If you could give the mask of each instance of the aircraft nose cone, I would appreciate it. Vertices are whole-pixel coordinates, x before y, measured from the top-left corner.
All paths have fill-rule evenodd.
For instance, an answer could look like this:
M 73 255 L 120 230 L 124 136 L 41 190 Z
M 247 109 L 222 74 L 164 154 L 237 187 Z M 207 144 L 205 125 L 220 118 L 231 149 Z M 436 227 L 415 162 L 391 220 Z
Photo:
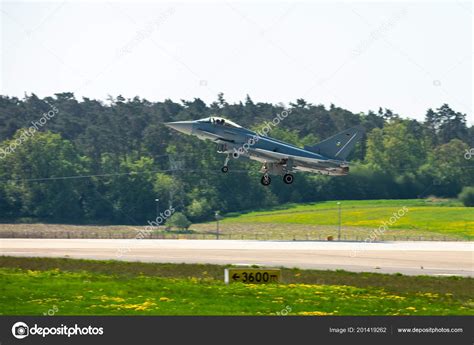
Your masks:
M 193 127 L 193 123 L 190 121 L 178 121 L 176 122 L 172 122 L 164 123 L 166 126 L 175 130 L 181 132 L 185 134 L 192 134 Z

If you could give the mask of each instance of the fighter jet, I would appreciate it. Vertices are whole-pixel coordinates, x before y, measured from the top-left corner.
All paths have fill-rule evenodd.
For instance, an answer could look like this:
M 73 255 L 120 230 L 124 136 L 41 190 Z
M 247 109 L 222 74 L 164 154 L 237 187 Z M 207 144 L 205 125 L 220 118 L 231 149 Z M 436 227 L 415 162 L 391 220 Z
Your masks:
M 271 175 L 281 175 L 285 184 L 292 184 L 294 180 L 293 172 L 298 171 L 340 176 L 349 174 L 349 163 L 345 160 L 357 143 L 363 137 L 364 129 L 360 126 L 352 127 L 314 145 L 301 148 L 270 137 L 263 132 L 255 132 L 245 128 L 227 119 L 220 117 L 208 117 L 201 120 L 170 122 L 164 124 L 175 130 L 188 135 L 193 135 L 202 140 L 209 140 L 217 143 L 217 153 L 227 154 L 221 171 L 226 174 L 229 170 L 228 164 L 231 158 L 236 159 L 244 157 L 264 163 L 261 169 L 262 176 L 261 181 L 262 185 L 267 186 L 271 183 Z

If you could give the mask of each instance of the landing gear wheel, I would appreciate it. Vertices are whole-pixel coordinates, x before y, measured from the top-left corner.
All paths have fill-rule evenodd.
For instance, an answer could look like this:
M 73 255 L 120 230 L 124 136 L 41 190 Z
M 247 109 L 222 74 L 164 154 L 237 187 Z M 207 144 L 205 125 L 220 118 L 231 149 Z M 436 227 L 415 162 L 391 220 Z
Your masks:
M 284 183 L 288 184 L 292 184 L 294 180 L 294 176 L 291 174 L 285 174 L 283 177 L 283 179 Z
M 223 173 L 227 173 L 229 170 L 228 166 L 223 166 L 221 169 L 221 170 Z
M 271 181 L 271 179 L 269 175 L 266 174 L 262 176 L 261 181 L 262 185 L 266 186 L 270 185 Z

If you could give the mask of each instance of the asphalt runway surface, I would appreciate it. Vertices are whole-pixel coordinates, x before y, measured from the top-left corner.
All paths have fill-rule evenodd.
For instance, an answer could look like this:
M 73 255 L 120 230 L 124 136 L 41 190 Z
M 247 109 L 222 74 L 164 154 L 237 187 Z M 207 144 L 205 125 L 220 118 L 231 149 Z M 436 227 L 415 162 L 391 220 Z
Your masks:
M 260 265 L 272 267 L 297 267 L 303 269 L 322 269 L 333 270 L 340 269 L 357 272 L 398 273 L 409 275 L 447 275 L 474 276 L 474 242 L 429 242 L 425 241 L 409 242 L 390 242 L 370 243 L 348 242 L 290 241 L 203 240 L 158 240 L 84 239 L 0 239 L 0 255 L 38 257 L 60 257 L 105 260 L 105 259 L 148 262 L 191 263 Z

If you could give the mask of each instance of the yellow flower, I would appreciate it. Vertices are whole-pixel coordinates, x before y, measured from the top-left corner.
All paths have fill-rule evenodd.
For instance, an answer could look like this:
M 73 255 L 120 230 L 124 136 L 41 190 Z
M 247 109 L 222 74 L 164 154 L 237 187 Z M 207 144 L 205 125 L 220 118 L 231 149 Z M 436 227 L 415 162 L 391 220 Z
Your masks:
M 298 315 L 311 316 L 318 316 L 333 315 L 333 313 L 329 313 L 320 311 L 302 311 L 304 312 L 299 312 Z
M 392 295 L 388 295 L 384 297 L 387 297 L 385 298 L 396 299 L 400 299 L 402 300 L 406 298 L 402 296 Z
M 100 298 L 102 302 L 111 301 L 120 303 L 125 301 L 125 299 L 120 297 L 115 297 L 101 296 Z

